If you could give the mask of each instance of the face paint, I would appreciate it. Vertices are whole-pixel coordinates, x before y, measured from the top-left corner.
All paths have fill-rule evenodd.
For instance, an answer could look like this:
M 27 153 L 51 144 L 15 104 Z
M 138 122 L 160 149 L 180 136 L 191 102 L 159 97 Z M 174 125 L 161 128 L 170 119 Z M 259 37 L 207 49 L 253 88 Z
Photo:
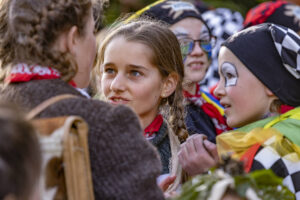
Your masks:
M 221 67 L 221 72 L 224 77 L 225 81 L 225 87 L 231 86 L 235 86 L 237 82 L 238 78 L 238 74 L 236 68 L 234 64 L 228 62 L 224 62 Z

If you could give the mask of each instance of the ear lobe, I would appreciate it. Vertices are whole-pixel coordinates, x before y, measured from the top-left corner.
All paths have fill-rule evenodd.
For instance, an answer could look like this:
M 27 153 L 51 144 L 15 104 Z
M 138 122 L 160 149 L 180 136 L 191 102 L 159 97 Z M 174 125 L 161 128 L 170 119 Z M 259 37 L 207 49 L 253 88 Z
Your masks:
M 163 87 L 161 94 L 161 97 L 164 98 L 169 97 L 175 90 L 179 79 L 178 74 L 174 73 L 170 73 L 172 74 L 169 74 L 167 78 L 164 80 Z
M 274 94 L 269 88 L 265 87 L 265 89 L 267 96 L 272 97 L 276 96 Z
M 77 48 L 77 40 L 79 36 L 78 33 L 78 28 L 75 26 L 73 26 L 68 30 L 67 35 L 67 49 L 72 55 L 76 56 Z

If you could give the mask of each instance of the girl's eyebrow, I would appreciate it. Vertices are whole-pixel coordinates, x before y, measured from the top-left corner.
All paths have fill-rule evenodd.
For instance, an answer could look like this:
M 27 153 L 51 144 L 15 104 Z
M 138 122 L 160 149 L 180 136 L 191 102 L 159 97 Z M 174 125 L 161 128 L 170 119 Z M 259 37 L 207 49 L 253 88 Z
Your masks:
M 135 69 L 144 70 L 148 71 L 149 69 L 141 65 L 130 64 L 127 66 L 134 68 Z
M 135 69 L 146 70 L 148 71 L 149 69 L 141 65 L 130 64 L 126 65 L 128 66 Z M 108 62 L 103 64 L 104 68 L 106 66 L 114 66 L 116 65 L 112 62 Z

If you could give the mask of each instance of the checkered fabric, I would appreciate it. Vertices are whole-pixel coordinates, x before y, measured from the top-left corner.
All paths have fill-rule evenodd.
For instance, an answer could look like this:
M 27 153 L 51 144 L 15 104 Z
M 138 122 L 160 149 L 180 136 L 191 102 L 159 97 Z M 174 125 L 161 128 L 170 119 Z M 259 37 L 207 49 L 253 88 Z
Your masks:
M 216 8 L 218 9 L 207 11 L 202 14 L 203 19 L 205 20 L 208 26 L 211 30 L 213 35 L 217 37 L 217 42 L 215 46 L 212 51 L 212 62 L 204 80 L 201 83 L 201 89 L 205 91 L 209 92 L 210 88 L 217 84 L 219 80 L 218 67 L 218 63 L 217 59 L 219 50 L 222 43 L 224 41 L 230 36 L 236 32 L 237 32 L 243 28 L 243 23 L 244 19 L 240 13 L 226 8 Z
M 253 162 L 251 169 L 251 171 L 253 171 L 261 169 L 270 169 L 277 175 L 283 178 L 283 184 L 289 188 L 291 192 L 295 193 L 296 199 L 296 200 L 300 200 L 300 158 L 295 152 L 284 155 L 279 155 L 277 151 L 271 146 L 268 145 L 264 147 L 260 147 L 255 156 Z M 273 139 L 271 137 L 265 144 L 269 142 Z M 296 162 L 292 161 L 292 157 L 294 161 L 295 157 L 298 161 Z
M 300 39 L 298 35 L 292 30 L 288 28 L 281 26 L 272 24 L 270 27 L 272 37 L 274 41 L 277 50 L 280 56 L 284 66 L 292 75 L 298 79 L 300 79 Z

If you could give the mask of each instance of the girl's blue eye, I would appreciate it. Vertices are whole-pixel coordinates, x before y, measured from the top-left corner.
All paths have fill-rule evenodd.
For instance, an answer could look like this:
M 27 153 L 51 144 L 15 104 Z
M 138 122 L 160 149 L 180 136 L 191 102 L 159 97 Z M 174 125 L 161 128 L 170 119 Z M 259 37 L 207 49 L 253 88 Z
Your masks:
M 114 69 L 110 68 L 106 68 L 105 71 L 105 73 L 110 74 L 112 74 L 116 71 Z
M 137 77 L 137 76 L 141 76 L 142 75 L 139 71 L 133 70 L 130 72 L 131 75 Z

